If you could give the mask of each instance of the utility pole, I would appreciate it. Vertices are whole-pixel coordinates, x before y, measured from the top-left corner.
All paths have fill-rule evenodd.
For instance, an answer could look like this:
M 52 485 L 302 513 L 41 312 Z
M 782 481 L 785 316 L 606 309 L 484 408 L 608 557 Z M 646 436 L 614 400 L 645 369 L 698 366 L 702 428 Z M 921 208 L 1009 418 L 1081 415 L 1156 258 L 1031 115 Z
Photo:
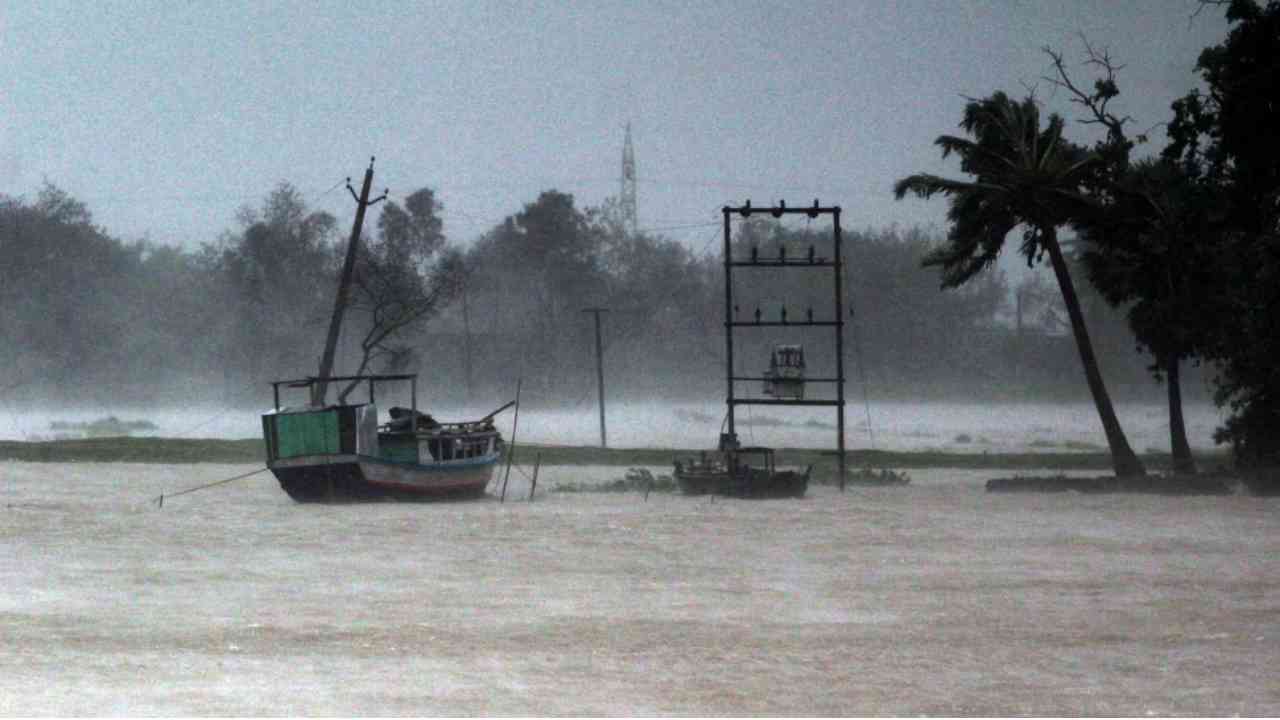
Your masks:
M 600 438 L 600 444 L 602 448 L 607 448 L 605 413 L 605 400 L 602 357 L 602 342 L 600 318 L 601 313 L 609 311 L 605 308 L 595 307 L 582 310 L 594 315 L 595 327 L 596 363 L 599 406 Z
M 372 182 L 374 157 L 371 157 L 369 166 L 365 172 L 361 193 L 357 196 L 347 177 L 347 188 L 357 203 L 357 209 L 345 257 L 337 295 L 317 378 L 319 381 L 312 386 L 313 390 L 312 404 L 319 406 L 325 403 L 327 392 L 327 379 L 331 377 L 335 352 L 346 307 L 366 208 L 387 199 L 387 191 L 373 200 L 369 200 L 369 193 Z

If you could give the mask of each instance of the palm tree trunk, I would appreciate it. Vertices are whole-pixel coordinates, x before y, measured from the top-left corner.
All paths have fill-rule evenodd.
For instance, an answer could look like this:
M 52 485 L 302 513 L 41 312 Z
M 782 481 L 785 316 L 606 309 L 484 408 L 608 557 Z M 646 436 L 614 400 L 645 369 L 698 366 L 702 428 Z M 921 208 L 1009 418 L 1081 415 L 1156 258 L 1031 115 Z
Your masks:
M 1145 476 L 1145 468 L 1130 446 L 1119 422 L 1102 378 L 1084 320 L 1079 301 L 1061 249 L 1057 240 L 1055 227 L 1041 228 L 1043 246 L 1048 250 L 1053 268 L 1066 308 L 1091 393 L 1101 420 L 1111 453 L 1114 471 L 1118 477 Z
M 1196 473 L 1196 468 L 1187 438 L 1184 419 L 1180 389 L 1180 360 L 1176 355 L 1170 354 L 1163 361 L 1167 384 L 1168 394 L 1173 470 L 1178 473 Z

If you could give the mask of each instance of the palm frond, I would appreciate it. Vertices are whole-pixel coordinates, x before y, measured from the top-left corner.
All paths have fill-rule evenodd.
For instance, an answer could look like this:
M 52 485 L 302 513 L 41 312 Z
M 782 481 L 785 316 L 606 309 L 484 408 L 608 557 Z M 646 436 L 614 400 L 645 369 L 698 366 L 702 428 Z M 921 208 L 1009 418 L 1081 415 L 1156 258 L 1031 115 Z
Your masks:
M 1008 233 L 1017 222 L 1009 204 L 1010 196 L 1004 193 L 998 194 L 974 192 L 953 198 L 947 217 L 952 223 L 947 242 L 929 254 L 924 260 L 924 266 L 940 266 L 943 288 L 960 286 L 996 261 Z
M 969 161 L 981 159 L 995 166 L 994 170 L 1002 169 L 1007 171 L 1016 168 L 1016 163 L 1010 158 L 992 149 L 963 138 L 947 135 L 941 135 L 933 143 L 943 149 L 942 155 L 944 160 L 953 153 Z
M 1030 96 L 1017 102 L 999 91 L 988 97 L 967 102 L 960 125 L 967 137 L 943 135 L 934 140 L 945 158 L 955 153 L 961 160 L 961 169 L 973 178 L 969 182 L 926 174 L 911 175 L 894 183 L 895 196 L 900 199 L 909 193 L 926 199 L 939 194 L 949 197 L 948 220 L 951 225 L 947 242 L 925 257 L 925 265 L 940 267 L 944 287 L 958 287 L 995 262 L 1010 233 L 1019 226 L 1030 228 L 1023 238 L 1022 253 L 1032 259 L 1042 250 L 1040 237 L 1073 219 L 1099 211 L 1101 202 L 1081 192 L 1098 158 L 1065 139 L 1063 118 L 1051 114 L 1042 128 L 1040 108 Z
M 1002 192 L 1006 189 L 1001 186 L 989 183 L 978 183 L 953 180 L 930 174 L 916 174 L 898 180 L 894 185 L 894 194 L 897 199 L 901 199 L 910 193 L 926 199 L 936 194 L 952 195 L 962 193 L 978 191 L 995 192 Z
M 1094 153 L 1087 153 L 1082 159 L 1077 161 L 1062 169 L 1060 174 L 1069 180 L 1074 180 L 1089 171 L 1102 160 Z
M 1035 166 L 1038 171 L 1043 172 L 1047 171 L 1059 156 L 1058 152 L 1062 138 L 1062 122 L 1058 116 L 1052 115 L 1049 125 L 1044 134 L 1044 147 L 1041 151 L 1038 147 L 1035 156 Z
M 944 160 L 954 153 L 962 157 L 964 157 L 971 153 L 979 151 L 979 146 L 975 143 L 967 139 L 949 135 L 941 135 L 935 139 L 934 144 L 942 148 L 942 156 Z

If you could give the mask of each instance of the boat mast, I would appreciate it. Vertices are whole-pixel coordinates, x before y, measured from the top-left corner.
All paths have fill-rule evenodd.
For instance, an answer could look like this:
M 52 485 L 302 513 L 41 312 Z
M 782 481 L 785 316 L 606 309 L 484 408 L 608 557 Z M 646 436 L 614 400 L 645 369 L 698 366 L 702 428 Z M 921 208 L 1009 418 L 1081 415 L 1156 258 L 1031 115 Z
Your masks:
M 371 206 L 386 199 L 387 191 L 371 201 L 368 196 L 372 182 L 374 157 L 370 157 L 370 164 L 365 173 L 361 193 L 357 196 L 350 184 L 350 177 L 347 178 L 347 188 L 357 203 L 356 213 L 347 248 L 332 316 L 316 382 L 312 386 L 312 404 L 318 406 L 324 405 L 327 393 L 328 380 L 332 374 L 333 362 L 342 322 L 350 290 L 350 285 L 358 249 L 358 245 L 366 209 Z

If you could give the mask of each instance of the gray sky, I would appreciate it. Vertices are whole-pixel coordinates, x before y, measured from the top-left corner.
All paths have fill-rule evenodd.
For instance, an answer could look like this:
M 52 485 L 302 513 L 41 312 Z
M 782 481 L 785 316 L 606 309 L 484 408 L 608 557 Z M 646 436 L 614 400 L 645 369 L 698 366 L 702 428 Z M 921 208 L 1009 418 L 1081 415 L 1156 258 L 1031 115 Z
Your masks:
M 98 222 L 117 237 L 196 246 L 235 226 L 235 209 L 259 201 L 281 179 L 294 183 L 311 203 L 350 223 L 354 203 L 337 184 L 349 175 L 357 181 L 370 155 L 378 156 L 375 184 L 401 196 L 429 184 L 445 203 L 446 232 L 466 242 L 551 187 L 573 193 L 584 207 L 618 193 L 623 125 L 632 122 L 637 162 L 640 225 L 643 229 L 709 223 L 714 227 L 667 230 L 699 251 L 715 238 L 718 210 L 724 203 L 814 200 L 843 205 L 845 227 L 944 223 L 945 201 L 892 200 L 892 181 L 914 171 L 958 174 L 955 162 L 942 163 L 931 141 L 955 130 L 965 99 L 1001 89 L 1020 95 L 1032 83 L 1049 109 L 1075 115 L 1062 94 L 1038 79 L 1050 70 L 1042 45 L 1063 50 L 1074 64 L 1084 55 L 1078 32 L 1125 64 L 1117 109 L 1133 115 L 1139 130 L 1168 119 L 1168 103 L 1194 85 L 1193 65 L 1202 48 L 1223 38 L 1227 24 L 1215 8 L 1192 20 L 1193 0 L 1025 2 L 592 2 L 574 3 L 231 3 L 7 2 L 0 10 L 0 193 L 32 197 L 45 178 L 88 203 Z M 1073 139 L 1086 140 L 1088 130 L 1072 127 Z

